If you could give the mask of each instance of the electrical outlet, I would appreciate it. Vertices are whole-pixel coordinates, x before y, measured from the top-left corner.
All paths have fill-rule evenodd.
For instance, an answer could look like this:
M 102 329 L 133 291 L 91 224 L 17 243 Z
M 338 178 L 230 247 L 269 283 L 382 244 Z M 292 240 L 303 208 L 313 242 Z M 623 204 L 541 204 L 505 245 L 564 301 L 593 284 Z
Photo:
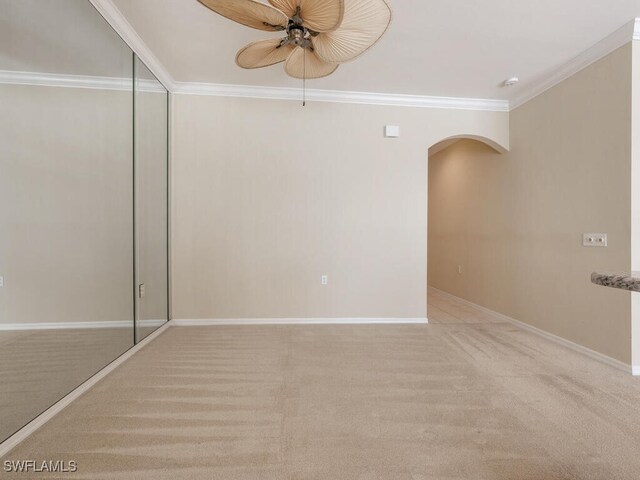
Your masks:
M 463 270 L 463 269 L 462 265 L 458 265 L 457 268 L 457 272 L 458 274 L 462 274 Z
M 328 285 L 328 276 L 326 275 L 322 275 L 321 278 L 321 285 Z
M 584 233 L 583 236 L 583 243 L 582 243 L 584 247 L 608 247 L 608 238 L 606 233 Z
M 140 284 L 139 287 L 139 298 L 141 299 L 145 297 L 146 291 L 145 284 Z
M 4 285 L 4 277 L 2 276 L 0 276 L 0 287 L 3 287 Z

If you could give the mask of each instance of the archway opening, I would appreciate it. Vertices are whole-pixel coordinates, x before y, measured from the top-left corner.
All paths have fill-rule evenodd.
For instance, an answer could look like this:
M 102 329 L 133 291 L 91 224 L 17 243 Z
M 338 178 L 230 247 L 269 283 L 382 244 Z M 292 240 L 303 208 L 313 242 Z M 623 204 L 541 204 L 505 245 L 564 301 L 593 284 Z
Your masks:
M 486 298 L 496 294 L 492 290 L 491 279 L 499 274 L 500 265 L 495 264 L 495 246 L 483 240 L 491 237 L 490 232 L 503 227 L 499 225 L 502 217 L 499 193 L 490 191 L 505 163 L 505 148 L 487 138 L 461 135 L 443 139 L 429 148 L 428 172 L 427 237 L 427 312 L 430 323 L 481 323 L 496 322 L 496 317 L 482 307 Z

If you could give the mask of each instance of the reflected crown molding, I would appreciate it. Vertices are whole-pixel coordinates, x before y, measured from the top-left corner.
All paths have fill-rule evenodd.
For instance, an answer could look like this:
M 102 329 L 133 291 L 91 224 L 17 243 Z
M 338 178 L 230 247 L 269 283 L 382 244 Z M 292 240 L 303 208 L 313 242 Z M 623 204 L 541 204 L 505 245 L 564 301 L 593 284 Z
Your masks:
M 0 70 L 0 84 L 25 85 L 55 87 L 79 88 L 105 90 L 131 91 L 133 87 L 133 82 L 132 78 L 126 78 L 95 76 L 61 74 L 30 72 L 6 71 Z M 140 79 L 135 81 L 135 87 L 136 91 L 146 92 L 165 93 L 164 87 L 154 80 Z

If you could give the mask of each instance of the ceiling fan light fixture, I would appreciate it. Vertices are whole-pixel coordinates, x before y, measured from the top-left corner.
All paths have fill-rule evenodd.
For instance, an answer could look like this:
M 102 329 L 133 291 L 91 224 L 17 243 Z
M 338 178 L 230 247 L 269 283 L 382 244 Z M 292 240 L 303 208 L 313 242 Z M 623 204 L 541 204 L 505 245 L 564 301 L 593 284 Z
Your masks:
M 286 37 L 273 41 L 254 42 L 240 50 L 236 57 L 236 63 L 243 68 L 258 68 L 285 61 L 285 72 L 295 78 L 310 79 L 324 77 L 334 72 L 340 64 L 354 59 L 373 46 L 387 30 L 391 20 L 391 9 L 385 0 L 269 0 L 270 5 L 253 0 L 197 0 L 209 9 L 225 17 L 247 26 L 261 30 L 274 31 L 286 31 Z

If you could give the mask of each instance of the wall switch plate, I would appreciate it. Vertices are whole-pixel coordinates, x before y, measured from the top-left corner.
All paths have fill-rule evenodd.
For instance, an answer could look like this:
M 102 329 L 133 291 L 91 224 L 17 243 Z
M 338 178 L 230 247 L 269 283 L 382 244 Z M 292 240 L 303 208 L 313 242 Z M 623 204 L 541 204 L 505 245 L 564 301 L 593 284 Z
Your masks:
M 608 247 L 608 239 L 607 234 L 603 233 L 584 233 L 583 236 L 583 247 Z
M 4 277 L 2 276 L 0 276 L 0 287 L 3 287 L 4 285 Z
M 386 125 L 385 128 L 385 137 L 388 138 L 396 138 L 400 137 L 400 127 L 398 126 L 390 125 Z
M 321 284 L 324 285 L 328 285 L 328 276 L 326 275 L 322 275 L 321 278 Z
M 139 298 L 141 298 L 141 299 L 145 297 L 146 291 L 145 284 L 140 284 L 138 288 Z
M 458 265 L 457 268 L 457 272 L 458 274 L 462 274 L 463 270 L 463 269 L 462 265 Z

